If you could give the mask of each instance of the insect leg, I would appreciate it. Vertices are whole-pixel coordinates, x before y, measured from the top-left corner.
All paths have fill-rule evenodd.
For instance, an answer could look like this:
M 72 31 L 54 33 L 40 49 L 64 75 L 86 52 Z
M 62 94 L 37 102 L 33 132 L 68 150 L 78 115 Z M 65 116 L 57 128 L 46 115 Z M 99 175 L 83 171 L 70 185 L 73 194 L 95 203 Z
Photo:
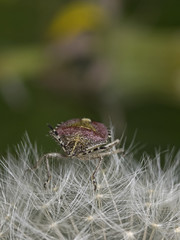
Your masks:
M 109 150 L 106 149 L 105 151 L 99 151 L 96 153 L 94 153 L 90 156 L 93 158 L 99 157 L 99 156 L 103 157 L 108 156 L 114 154 L 120 153 L 124 153 L 124 149 Z
M 117 145 L 120 141 L 121 140 L 117 139 L 112 142 L 103 146 L 103 148 L 108 149 L 108 148 L 112 148 L 112 147 Z
M 99 152 L 97 153 L 104 152 L 106 150 L 111 149 L 112 147 L 117 145 L 120 141 L 121 140 L 117 139 L 116 140 L 108 144 L 102 144 L 102 143 L 92 146 L 88 148 L 87 148 L 86 152 L 87 150 L 89 154 L 93 153 L 94 152 Z
M 99 161 L 91 177 L 91 180 L 94 186 L 94 191 L 98 190 L 97 189 L 97 182 L 95 176 L 95 175 L 98 171 L 102 160 L 104 158 L 100 157 L 99 156 Z
M 49 184 L 51 177 L 50 169 L 49 165 L 48 156 L 45 156 L 46 164 L 47 175 L 47 179 L 44 184 L 44 188 L 46 189 L 48 184 Z
M 65 157 L 61 154 L 59 153 L 55 153 L 55 152 L 53 153 L 49 153 L 45 154 L 38 160 L 36 164 L 33 168 L 29 169 L 26 170 L 25 173 L 29 170 L 34 170 L 38 169 L 41 164 L 45 159 L 46 163 L 47 177 L 47 179 L 45 183 L 44 184 L 44 188 L 47 188 L 48 183 L 50 182 L 51 176 L 50 170 L 49 163 L 48 159 L 50 158 L 54 159 L 55 158 L 63 158 Z
M 49 162 L 48 158 L 49 159 L 50 158 L 54 159 L 52 158 L 62 158 L 63 156 L 59 153 L 48 153 L 44 155 L 43 155 L 38 162 L 41 161 L 39 162 L 41 163 L 44 158 L 46 161 L 47 178 L 47 179 L 44 184 L 44 188 L 46 189 L 48 184 L 49 184 L 51 177 Z M 38 164 L 37 162 L 37 167 L 38 165 Z

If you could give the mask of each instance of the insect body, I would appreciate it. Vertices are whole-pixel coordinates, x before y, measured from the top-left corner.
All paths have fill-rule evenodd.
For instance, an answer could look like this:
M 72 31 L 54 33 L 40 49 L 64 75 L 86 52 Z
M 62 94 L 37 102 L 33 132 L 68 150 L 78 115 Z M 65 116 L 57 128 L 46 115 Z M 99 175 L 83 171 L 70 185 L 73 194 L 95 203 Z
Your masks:
M 51 129 L 49 133 L 60 145 L 64 151 L 66 157 L 77 158 L 81 160 L 99 159 L 98 165 L 96 167 L 91 177 L 91 179 L 94 185 L 94 189 L 96 190 L 97 186 L 95 178 L 95 174 L 96 174 L 99 168 L 101 162 L 104 156 L 112 154 L 114 152 L 119 152 L 121 149 L 113 150 L 114 146 L 119 143 L 118 139 L 112 142 L 108 141 L 111 137 L 111 136 L 108 130 L 104 124 L 98 122 L 92 121 L 86 117 L 81 119 L 75 119 L 69 120 L 57 125 L 54 129 L 52 126 L 48 125 Z M 51 175 L 50 175 L 48 159 L 49 157 L 56 158 L 60 158 L 63 156 L 59 153 L 46 153 L 38 162 L 36 168 L 38 167 L 41 161 L 45 158 L 46 160 L 48 179 L 44 186 L 46 187 L 47 183 L 50 181 Z
M 65 153 L 69 156 L 73 157 L 73 156 L 77 157 L 81 159 L 89 158 L 90 155 L 94 152 L 98 153 L 99 149 L 101 151 L 106 149 L 106 145 L 108 140 L 109 135 L 108 134 L 108 129 L 101 123 L 97 122 L 93 122 L 89 119 L 87 118 L 84 118 L 80 119 L 73 119 L 57 125 L 54 129 L 51 127 L 50 135 L 57 140 L 57 141 L 62 147 Z

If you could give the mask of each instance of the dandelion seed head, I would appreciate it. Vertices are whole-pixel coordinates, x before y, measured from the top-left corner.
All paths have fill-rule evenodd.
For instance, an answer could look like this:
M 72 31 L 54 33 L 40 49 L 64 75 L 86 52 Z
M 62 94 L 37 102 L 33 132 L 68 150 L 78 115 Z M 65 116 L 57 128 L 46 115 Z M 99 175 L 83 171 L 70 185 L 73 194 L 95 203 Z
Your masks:
M 125 232 L 129 240 L 130 239 L 134 239 L 134 233 L 130 231 L 129 232 Z
M 5 220 L 9 220 L 11 216 L 10 215 L 6 215 L 5 218 Z
M 100 184 L 97 184 L 97 190 L 100 190 L 102 187 Z
M 151 223 L 152 227 L 157 228 L 159 228 L 163 225 L 159 224 L 153 223 L 152 224 Z
M 97 194 L 96 197 L 96 199 L 101 199 L 105 196 L 102 194 Z
M 57 227 L 58 223 L 57 225 L 57 222 L 53 222 L 49 227 L 50 229 L 53 228 Z
M 52 189 L 55 193 L 58 189 L 58 188 L 57 186 Z
M 151 207 L 152 204 L 150 202 L 146 202 L 145 205 L 147 207 Z
M 95 161 L 89 161 L 85 163 L 79 160 L 61 159 L 50 164 L 52 178 L 47 190 L 44 189 L 43 184 L 46 179 L 46 169 L 43 163 L 36 171 L 31 170 L 24 174 L 27 168 L 31 168 L 38 160 L 41 155 L 38 151 L 37 147 L 32 145 L 27 138 L 22 144 L 18 145 L 16 156 L 8 153 L 7 157 L 1 159 L 0 163 L 2 167 L 0 174 L 0 235 L 3 240 L 54 240 L 58 239 L 67 240 L 87 240 L 102 239 L 114 240 L 118 239 L 127 240 L 135 239 L 140 240 L 148 240 L 152 239 L 159 240 L 174 240 L 179 238 L 180 231 L 180 152 L 173 158 L 171 151 L 166 155 L 165 168 L 163 169 L 160 163 L 161 157 L 161 153 L 157 153 L 152 160 L 148 155 L 143 155 L 143 163 L 137 163 L 134 158 L 132 153 L 124 156 L 120 154 L 113 154 L 105 158 L 100 169 L 97 174 L 97 191 L 94 193 L 91 181 L 89 180 L 96 165 Z
M 180 227 L 178 227 L 175 229 L 175 233 L 180 233 Z
M 40 207 L 43 209 L 45 209 L 49 207 L 49 204 L 44 204 Z

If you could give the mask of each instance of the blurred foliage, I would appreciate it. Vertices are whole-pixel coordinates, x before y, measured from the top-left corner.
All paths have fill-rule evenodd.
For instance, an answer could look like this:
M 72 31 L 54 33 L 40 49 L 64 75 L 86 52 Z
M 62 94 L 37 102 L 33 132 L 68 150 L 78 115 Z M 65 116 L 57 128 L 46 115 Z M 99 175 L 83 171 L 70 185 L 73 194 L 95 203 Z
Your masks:
M 165 29 L 169 28 L 167 29 L 179 28 L 180 24 L 179 12 L 180 10 L 180 4 L 179 0 L 171 0 L 173 1 L 165 0 L 145 0 L 147 1 L 139 0 L 124 0 L 123 3 L 125 16 L 129 19 L 134 20 L 138 23 L 140 24 L 144 24 L 158 28 Z
M 29 46 L 31 47 L 26 47 L 10 48 L 1 50 L 0 65 L 0 74 L 1 80 L 2 82 L 7 81 L 7 77 L 13 80 L 14 76 L 19 76 L 23 77 L 36 76 L 36 74 L 40 73 L 45 67 L 47 62 L 46 57 L 44 53 L 44 47 L 42 50 L 42 47 L 38 46 Z
M 145 144 L 145 150 L 152 152 L 155 146 L 168 147 L 179 147 L 180 117 L 180 26 L 179 11 L 180 3 L 175 0 L 170 2 L 161 0 L 144 2 L 140 0 L 128 1 L 109 0 L 95 1 L 65 1 L 53 0 L 49 2 L 40 0 L 36 1 L 9 0 L 0 2 L 0 90 L 1 130 L 0 153 L 4 154 L 8 146 L 15 144 L 20 141 L 26 129 L 32 141 L 36 140 L 43 147 L 44 151 L 50 151 L 59 148 L 50 139 L 44 138 L 48 131 L 46 123 L 54 125 L 59 122 L 78 117 L 89 117 L 95 120 L 105 122 L 108 126 L 110 118 L 115 126 L 117 138 L 121 135 L 126 126 L 127 144 L 131 141 L 136 130 L 138 134 L 136 138 L 140 145 Z

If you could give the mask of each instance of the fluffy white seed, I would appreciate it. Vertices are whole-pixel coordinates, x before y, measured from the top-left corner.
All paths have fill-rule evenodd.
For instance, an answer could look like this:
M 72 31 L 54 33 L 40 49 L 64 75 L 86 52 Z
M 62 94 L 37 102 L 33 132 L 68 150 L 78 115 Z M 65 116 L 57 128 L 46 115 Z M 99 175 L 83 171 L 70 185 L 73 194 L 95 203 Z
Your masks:
M 83 240 L 105 239 L 112 240 L 120 239 L 129 240 L 163 240 L 175 240 L 180 238 L 180 152 L 172 159 L 172 153 L 164 155 L 159 153 L 152 159 L 148 156 L 143 156 L 143 164 L 138 164 L 133 158 L 133 154 L 126 155 L 116 154 L 106 157 L 102 163 L 101 168 L 96 177 L 98 187 L 95 193 L 90 178 L 96 164 L 94 160 L 83 162 L 83 161 L 67 159 L 54 159 L 50 166 L 52 177 L 51 181 L 47 189 L 44 189 L 43 184 L 46 179 L 46 171 L 45 164 L 42 164 L 36 171 L 32 170 L 26 172 L 26 169 L 32 166 L 39 158 L 36 146 L 32 146 L 28 139 L 17 148 L 17 157 L 9 153 L 6 157 L 1 159 L 0 184 L 0 238 L 4 240 L 50 240 L 61 239 L 66 240 L 70 239 Z M 161 157 L 165 158 L 165 168 L 161 169 L 160 160 Z

